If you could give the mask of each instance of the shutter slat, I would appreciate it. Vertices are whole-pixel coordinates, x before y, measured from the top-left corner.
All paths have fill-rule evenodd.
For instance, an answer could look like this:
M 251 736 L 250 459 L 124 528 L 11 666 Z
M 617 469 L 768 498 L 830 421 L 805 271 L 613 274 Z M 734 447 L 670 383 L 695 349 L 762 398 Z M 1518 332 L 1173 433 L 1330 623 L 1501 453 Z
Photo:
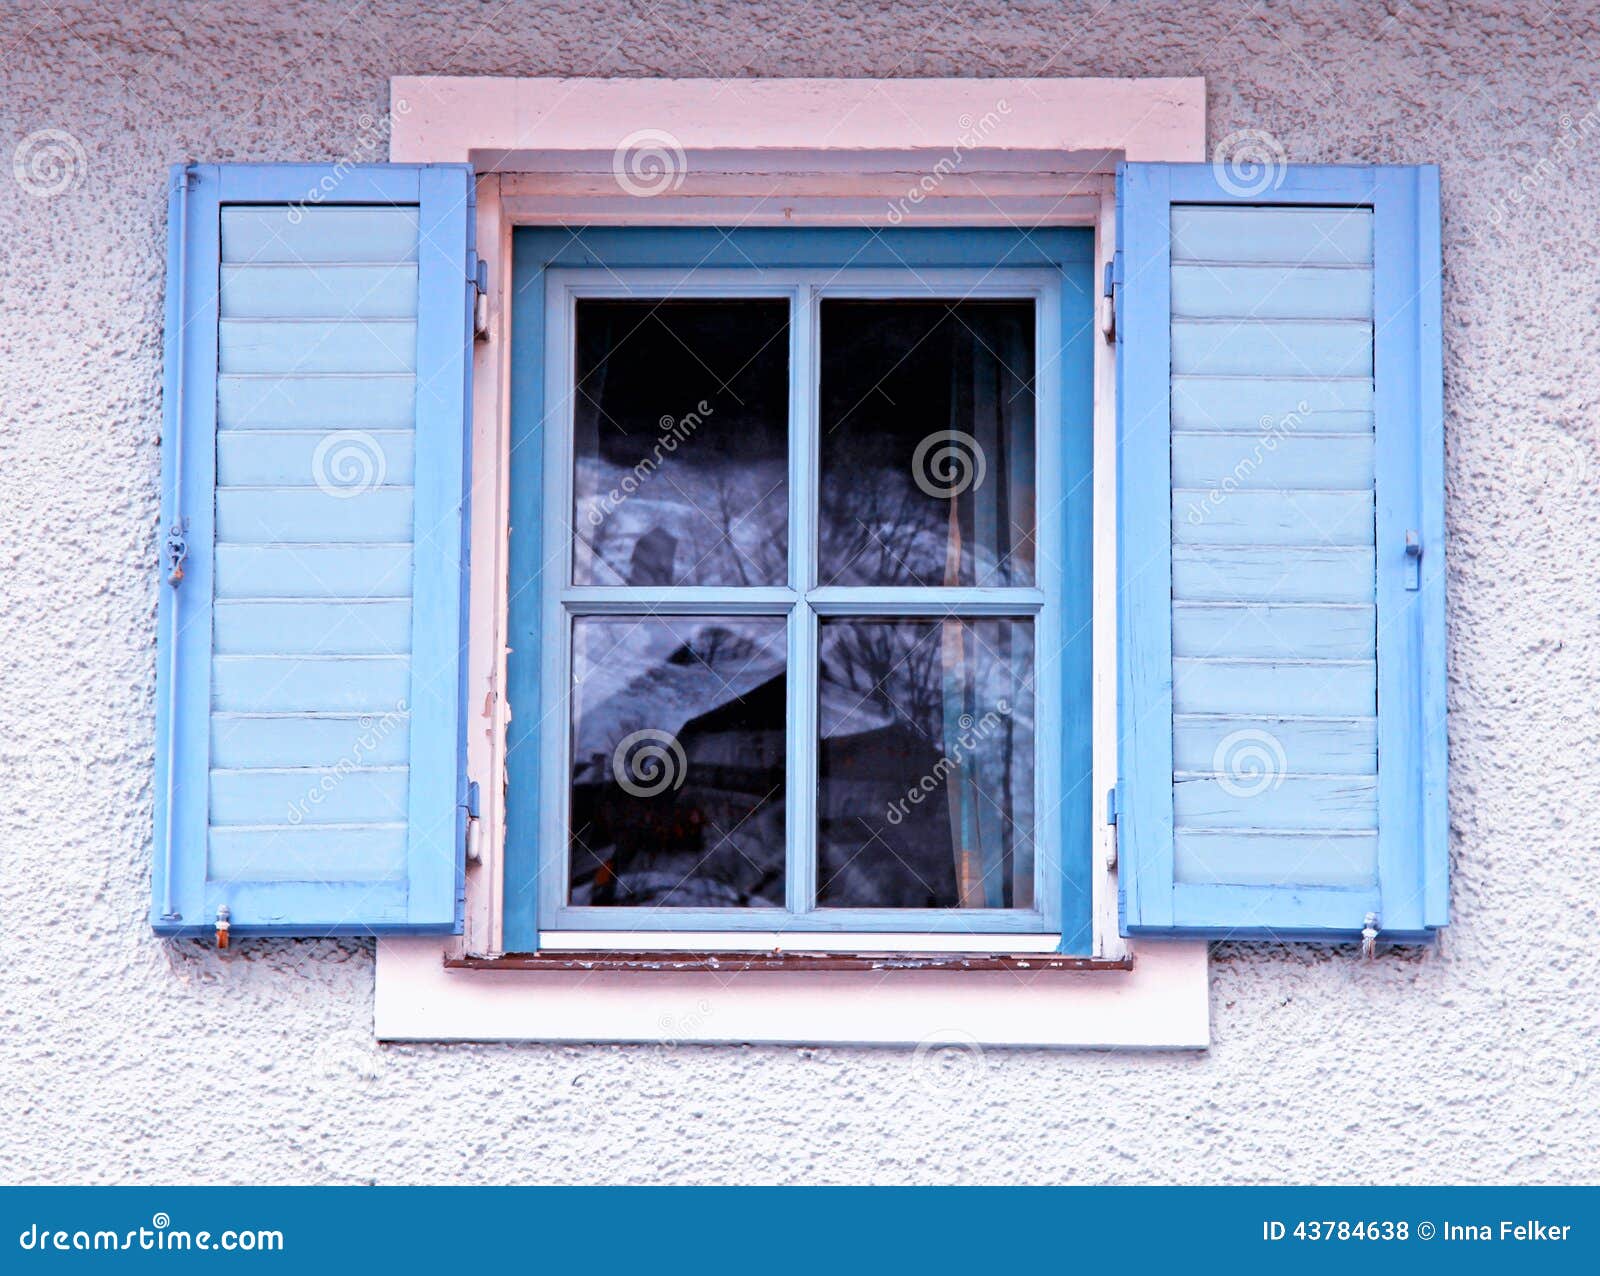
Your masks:
M 319 716 L 304 713 L 256 714 L 232 712 L 212 714 L 211 756 L 214 767 L 233 769 L 305 766 L 335 768 L 342 762 L 380 766 L 404 765 L 408 757 L 409 717 L 402 711 L 391 710 L 381 713 L 331 713 Z
M 409 320 L 384 321 L 224 319 L 219 330 L 219 371 L 224 374 L 255 373 L 285 374 L 322 372 L 391 374 L 416 372 L 416 324 Z
M 414 483 L 414 433 L 410 430 L 345 430 L 243 431 L 221 433 L 216 440 L 217 482 L 228 487 L 271 486 L 317 487 L 319 476 L 324 485 L 339 490 L 359 489 L 380 480 L 389 485 L 408 486 Z
M 218 656 L 214 659 L 213 698 L 216 710 L 241 712 L 266 711 L 320 712 L 353 711 L 380 714 L 405 711 L 411 678 L 411 662 L 408 656 L 377 657 L 263 656 Z
M 404 821 L 386 824 L 356 824 L 279 826 L 229 826 L 212 828 L 209 840 L 211 870 L 221 877 L 261 882 L 320 882 L 337 876 L 354 883 L 377 882 L 403 883 L 406 871 L 407 830 Z
M 1250 434 L 1173 432 L 1171 442 L 1172 483 L 1181 488 L 1226 487 L 1230 490 L 1371 490 L 1374 470 L 1374 445 L 1372 436 L 1360 433 L 1314 434 L 1308 431 L 1290 434 L 1270 430 Z
M 253 545 L 223 544 L 216 545 L 217 598 L 331 598 L 404 597 L 410 593 L 413 558 L 410 544 L 368 544 Z
M 1224 650 L 1238 657 L 1321 658 L 1344 659 L 1372 658 L 1376 650 L 1375 611 L 1369 604 L 1208 603 L 1189 601 L 1174 603 L 1172 626 L 1173 656 L 1212 656 Z
M 268 318 L 387 319 L 414 319 L 417 312 L 417 273 L 415 264 L 351 265 L 306 265 L 292 263 L 267 265 L 224 265 L 221 274 L 221 314 L 224 319 Z
M 1370 433 L 1373 427 L 1373 393 L 1371 377 L 1302 378 L 1174 376 L 1171 387 L 1171 419 L 1173 430 L 1261 431 L 1294 421 L 1299 429 L 1319 433 Z
M 1376 717 L 1300 716 L 1291 717 L 1235 712 L 1206 714 L 1179 710 L 1174 717 L 1174 770 L 1196 772 L 1227 770 L 1231 764 L 1240 770 L 1237 749 L 1269 741 L 1271 748 L 1257 757 L 1282 774 L 1376 774 Z M 1273 754 L 1281 749 L 1281 765 Z
M 157 929 L 204 933 L 225 909 L 235 932 L 318 935 L 350 931 L 452 931 L 459 927 L 462 872 L 464 551 L 472 182 L 465 166 L 376 166 L 342 170 L 334 183 L 312 169 L 245 166 L 195 168 L 187 196 L 174 195 L 175 224 L 190 228 L 173 270 L 183 301 L 169 328 L 172 354 L 187 366 L 183 406 L 169 393 L 168 436 L 181 441 L 183 507 L 193 532 L 184 579 L 163 598 L 164 615 L 187 642 L 171 665 L 182 708 L 158 730 L 173 736 L 173 800 L 158 796 Z
M 1372 603 L 1374 594 L 1372 549 L 1357 547 L 1300 547 L 1210 546 L 1175 546 L 1171 552 L 1171 586 L 1173 598 L 1185 601 L 1256 602 Z
M 1295 832 L 1252 830 L 1207 830 L 1179 828 L 1176 833 L 1175 865 L 1180 881 L 1197 884 L 1310 887 L 1369 887 L 1376 879 L 1377 833 L 1324 830 Z
M 415 409 L 415 380 L 409 373 L 364 375 L 235 375 L 218 379 L 218 428 L 224 430 L 273 429 L 339 429 L 376 431 L 411 430 Z
M 380 769 L 345 769 L 332 773 L 320 768 L 213 770 L 211 774 L 211 823 L 213 828 L 234 824 L 255 824 L 292 821 L 297 817 L 308 824 L 366 823 L 405 820 L 407 807 L 408 775 L 404 767 Z M 330 829 L 327 850 L 330 862 L 336 863 L 335 831 Z
M 409 600 L 399 598 L 327 601 L 301 598 L 280 600 L 217 599 L 214 605 L 214 651 L 219 655 L 312 654 L 329 655 L 397 655 L 410 651 L 412 610 Z
M 1426 616 L 1443 615 L 1437 546 L 1425 550 L 1423 587 L 1406 590 L 1405 531 L 1429 524 L 1443 492 L 1423 493 L 1421 457 L 1439 448 L 1440 422 L 1422 389 L 1441 377 L 1436 357 L 1423 367 L 1426 322 L 1437 323 L 1437 277 L 1421 279 L 1418 190 L 1437 192 L 1421 169 L 1290 168 L 1274 191 L 1247 199 L 1226 191 L 1209 165 L 1125 165 L 1118 188 L 1124 287 L 1118 297 L 1119 449 L 1119 879 L 1124 928 L 1131 933 L 1293 937 L 1357 936 L 1373 912 L 1384 935 L 1426 937 L 1442 920 L 1443 841 L 1418 836 L 1425 825 L 1442 830 L 1442 695 L 1435 723 L 1418 720 L 1442 676 L 1442 660 L 1416 640 Z
M 1319 545 L 1338 546 L 1371 545 L 1373 538 L 1374 505 L 1371 491 L 1350 492 L 1258 490 L 1223 491 L 1218 488 L 1173 488 L 1172 528 L 1174 544 L 1232 544 L 1252 540 L 1271 545 Z
M 287 205 L 226 207 L 221 221 L 222 261 L 233 263 L 410 263 L 418 259 L 419 222 L 416 207 L 341 207 L 328 203 L 312 208 Z

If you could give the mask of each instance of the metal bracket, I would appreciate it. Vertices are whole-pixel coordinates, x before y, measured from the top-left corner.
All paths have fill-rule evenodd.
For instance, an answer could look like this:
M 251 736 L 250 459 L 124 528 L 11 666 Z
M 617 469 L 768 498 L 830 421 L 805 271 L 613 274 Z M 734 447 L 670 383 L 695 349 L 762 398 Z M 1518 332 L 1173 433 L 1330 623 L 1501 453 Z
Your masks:
M 1116 250 L 1104 266 L 1103 277 L 1103 293 L 1101 301 L 1101 329 L 1107 343 L 1117 341 L 1116 320 L 1116 303 L 1117 293 L 1123 281 L 1123 255 L 1121 250 Z
M 216 926 L 216 947 L 220 950 L 228 949 L 230 945 L 231 911 L 228 905 L 224 904 L 217 909 Z
M 1419 532 L 1413 529 L 1406 532 L 1405 552 L 1407 564 L 1407 572 L 1405 588 L 1409 591 L 1416 591 L 1420 589 L 1420 569 L 1423 550 Z
M 1107 839 L 1106 862 L 1106 870 L 1116 870 L 1118 862 L 1119 818 L 1118 786 L 1111 786 L 1106 793 L 1106 824 L 1112 829 Z
M 1375 956 L 1375 947 L 1379 932 L 1379 915 L 1374 912 L 1368 912 L 1364 919 L 1364 927 L 1361 933 L 1361 953 L 1364 960 L 1373 960 Z
M 475 340 L 487 340 L 490 334 L 488 295 L 488 284 L 487 263 L 474 252 L 469 261 L 469 281 L 474 290 L 473 329 Z
M 477 863 L 481 861 L 480 828 L 480 789 L 477 781 L 469 781 L 464 806 L 467 818 L 466 823 L 464 852 L 468 862 Z

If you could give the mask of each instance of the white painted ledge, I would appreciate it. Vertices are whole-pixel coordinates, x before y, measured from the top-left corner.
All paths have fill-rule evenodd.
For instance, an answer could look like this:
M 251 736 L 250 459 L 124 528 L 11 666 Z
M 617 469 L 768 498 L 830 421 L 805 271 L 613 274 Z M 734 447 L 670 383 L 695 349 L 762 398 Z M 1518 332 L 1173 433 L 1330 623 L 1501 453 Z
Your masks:
M 376 1036 L 383 1041 L 452 1041 L 916 1046 L 940 1042 L 988 1046 L 1166 1049 L 1204 1049 L 1210 1044 L 1207 946 L 1202 942 L 1139 942 L 1132 970 L 1103 972 L 925 971 L 845 972 L 537 972 L 446 969 L 439 939 L 382 939 L 378 947 L 375 1007 Z

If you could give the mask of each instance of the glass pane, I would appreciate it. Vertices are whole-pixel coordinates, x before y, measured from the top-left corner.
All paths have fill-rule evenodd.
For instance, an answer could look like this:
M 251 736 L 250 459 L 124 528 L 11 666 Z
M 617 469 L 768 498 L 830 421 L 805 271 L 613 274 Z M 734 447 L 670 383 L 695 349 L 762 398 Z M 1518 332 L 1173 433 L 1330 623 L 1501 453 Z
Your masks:
M 821 623 L 818 906 L 900 908 L 1033 908 L 1034 904 L 1034 642 L 1032 621 L 1015 619 L 847 620 Z
M 573 624 L 573 759 L 570 824 L 571 903 L 576 906 L 783 907 L 785 902 L 785 706 L 786 626 L 783 618 L 578 618 Z
M 644 301 L 579 300 L 576 307 L 574 583 L 581 585 L 781 585 L 787 577 L 788 304 L 786 300 Z
M 1034 309 L 1032 301 L 918 302 L 831 300 L 821 305 L 819 580 L 824 585 L 1008 586 L 1034 583 L 1035 492 Z

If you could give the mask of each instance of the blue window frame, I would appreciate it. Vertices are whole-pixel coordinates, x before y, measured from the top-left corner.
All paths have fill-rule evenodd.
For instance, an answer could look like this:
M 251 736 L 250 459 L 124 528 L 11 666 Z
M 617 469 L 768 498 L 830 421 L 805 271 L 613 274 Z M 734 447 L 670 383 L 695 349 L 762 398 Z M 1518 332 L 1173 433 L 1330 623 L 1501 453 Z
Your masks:
M 1063 952 L 1090 952 L 1093 233 L 1087 230 L 518 229 L 514 242 L 511 494 L 505 948 L 534 950 L 542 930 L 1060 934 Z M 932 405 L 939 413 L 909 459 L 942 488 L 917 487 L 950 515 L 942 537 L 908 533 L 864 567 L 829 529 L 850 524 L 864 544 L 890 526 L 869 460 L 901 445 L 883 436 Z M 920 840 L 903 826 L 937 807 L 932 827 L 956 849 L 932 851 L 949 883 L 928 884 Z M 734 505 L 732 518 L 703 549 L 692 530 L 719 498 Z M 744 457 L 763 482 L 711 496 Z M 756 773 L 770 778 L 770 792 L 739 806 Z M 732 843 L 727 872 L 696 873 Z M 661 700 L 674 706 L 660 730 L 645 720 Z M 685 846 L 685 857 L 650 859 L 666 844 Z M 880 412 L 852 412 L 872 395 L 887 401 Z M 685 468 L 692 447 L 707 468 Z

